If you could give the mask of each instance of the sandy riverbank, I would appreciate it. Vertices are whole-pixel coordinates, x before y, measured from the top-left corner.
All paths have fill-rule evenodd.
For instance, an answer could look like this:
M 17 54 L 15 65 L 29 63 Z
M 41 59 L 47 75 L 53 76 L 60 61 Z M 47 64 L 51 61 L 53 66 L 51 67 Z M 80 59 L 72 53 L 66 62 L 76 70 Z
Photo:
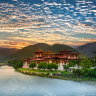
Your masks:
M 7 63 L 0 62 L 0 67 L 2 66 L 9 65 Z

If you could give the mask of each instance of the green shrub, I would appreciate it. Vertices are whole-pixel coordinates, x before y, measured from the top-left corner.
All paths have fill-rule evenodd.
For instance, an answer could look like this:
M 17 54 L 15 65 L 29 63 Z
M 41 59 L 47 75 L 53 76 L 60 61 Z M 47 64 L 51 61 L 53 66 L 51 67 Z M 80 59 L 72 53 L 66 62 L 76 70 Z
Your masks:
M 65 70 L 66 72 L 69 68 L 69 65 L 65 65 L 63 66 Z
M 23 66 L 23 61 L 21 60 L 15 60 L 13 66 L 15 69 L 19 68 Z
M 48 69 L 52 71 L 52 69 L 58 70 L 56 69 L 58 69 L 58 65 L 55 63 L 52 63 L 48 64 Z
M 74 75 L 77 76 L 90 77 L 96 77 L 96 69 L 82 68 L 84 69 L 74 69 L 73 72 Z
M 44 69 L 44 70 L 48 68 L 48 66 L 46 62 L 40 62 L 42 63 L 38 64 L 38 69 Z
M 31 62 L 29 66 L 31 68 L 32 68 L 36 67 L 36 63 L 35 62 Z
M 76 66 L 76 60 L 71 60 L 69 64 L 70 67 L 72 67 Z
M 84 70 L 80 69 L 73 69 L 73 74 L 76 76 L 83 76 L 84 72 Z
M 81 66 L 84 68 L 88 68 L 92 67 L 92 61 L 89 59 L 83 59 L 85 60 L 81 60 L 80 65 Z

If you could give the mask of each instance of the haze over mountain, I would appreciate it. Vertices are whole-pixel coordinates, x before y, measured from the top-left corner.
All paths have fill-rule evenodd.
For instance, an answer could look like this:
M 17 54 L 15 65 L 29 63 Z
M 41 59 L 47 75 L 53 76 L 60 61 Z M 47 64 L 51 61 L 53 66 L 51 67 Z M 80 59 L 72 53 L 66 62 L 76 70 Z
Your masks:
M 9 56 L 13 54 L 18 51 L 18 49 L 12 48 L 4 48 L 0 47 L 0 62 L 3 61 L 8 60 Z
M 89 57 L 94 57 L 96 55 L 95 51 L 96 53 L 96 42 L 92 42 L 94 43 L 88 43 L 79 47 L 75 48 L 81 53 L 84 54 Z

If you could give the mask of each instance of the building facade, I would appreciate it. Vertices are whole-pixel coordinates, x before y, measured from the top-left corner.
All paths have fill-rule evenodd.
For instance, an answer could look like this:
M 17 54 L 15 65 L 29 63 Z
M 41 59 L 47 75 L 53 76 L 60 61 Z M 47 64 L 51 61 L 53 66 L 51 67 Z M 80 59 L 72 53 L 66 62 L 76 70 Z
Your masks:
M 75 60 L 80 59 L 78 57 L 79 53 L 74 52 L 66 50 L 62 51 L 61 51 L 58 53 L 54 53 L 50 51 L 44 52 L 42 50 L 38 50 L 37 53 L 36 51 L 33 58 L 25 58 L 23 62 L 23 68 L 29 68 L 29 64 L 32 62 L 36 62 L 37 65 L 37 67 L 40 62 L 45 62 L 49 64 L 50 63 L 54 63 L 58 64 L 58 70 L 63 70 L 63 66 L 69 64 L 69 63 L 71 60 Z

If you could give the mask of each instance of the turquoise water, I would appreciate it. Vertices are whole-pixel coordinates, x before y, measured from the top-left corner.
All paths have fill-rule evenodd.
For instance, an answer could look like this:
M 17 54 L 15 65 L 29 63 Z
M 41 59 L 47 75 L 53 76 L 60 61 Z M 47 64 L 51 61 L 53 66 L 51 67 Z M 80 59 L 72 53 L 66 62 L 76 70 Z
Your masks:
M 96 96 L 96 83 L 94 82 L 76 82 L 65 80 L 53 79 L 45 78 L 34 76 L 25 75 L 15 71 L 12 67 L 5 66 L 1 66 L 3 67 L 0 67 L 0 96 Z

